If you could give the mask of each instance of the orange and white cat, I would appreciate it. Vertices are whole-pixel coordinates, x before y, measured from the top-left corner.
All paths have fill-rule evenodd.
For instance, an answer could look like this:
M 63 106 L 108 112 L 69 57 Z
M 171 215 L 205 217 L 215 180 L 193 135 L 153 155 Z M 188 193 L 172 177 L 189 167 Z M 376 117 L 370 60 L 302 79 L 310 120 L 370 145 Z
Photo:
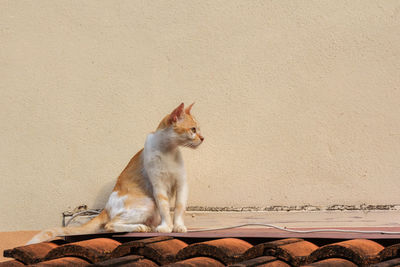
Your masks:
M 185 109 L 183 103 L 161 121 L 156 131 L 148 135 L 143 149 L 138 152 L 130 161 L 126 168 L 122 171 L 103 211 L 95 218 L 81 226 L 75 227 L 56 228 L 43 231 L 32 238 L 27 244 L 31 244 L 51 240 L 60 235 L 81 234 L 87 234 L 105 231 L 110 232 L 148 232 L 153 230 L 165 233 L 172 232 L 186 232 L 187 230 L 184 224 L 183 216 L 186 206 L 188 191 L 185 168 L 179 146 L 196 148 L 203 142 L 204 138 L 201 134 L 197 121 L 191 114 L 193 104 Z M 169 200 L 175 195 L 174 220 L 171 219 Z

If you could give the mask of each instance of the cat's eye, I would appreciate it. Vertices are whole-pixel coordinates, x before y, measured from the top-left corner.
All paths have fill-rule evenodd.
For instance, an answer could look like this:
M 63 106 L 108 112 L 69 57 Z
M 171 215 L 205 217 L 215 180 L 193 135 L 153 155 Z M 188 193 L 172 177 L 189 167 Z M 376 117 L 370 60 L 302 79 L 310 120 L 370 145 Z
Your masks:
M 194 127 L 190 129 L 192 130 L 191 131 L 194 133 L 196 133 L 196 128 Z

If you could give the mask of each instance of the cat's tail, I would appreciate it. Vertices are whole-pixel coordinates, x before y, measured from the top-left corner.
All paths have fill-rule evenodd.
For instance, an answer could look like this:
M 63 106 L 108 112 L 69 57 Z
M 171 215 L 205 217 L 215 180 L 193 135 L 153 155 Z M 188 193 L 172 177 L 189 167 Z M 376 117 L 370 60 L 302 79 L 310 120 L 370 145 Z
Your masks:
M 104 225 L 108 222 L 108 215 L 104 209 L 100 214 L 88 222 L 80 226 L 74 227 L 61 227 L 45 230 L 39 233 L 32 238 L 26 245 L 38 243 L 46 241 L 50 241 L 54 239 L 58 236 L 68 235 L 81 234 L 90 234 L 98 232 L 102 230 Z

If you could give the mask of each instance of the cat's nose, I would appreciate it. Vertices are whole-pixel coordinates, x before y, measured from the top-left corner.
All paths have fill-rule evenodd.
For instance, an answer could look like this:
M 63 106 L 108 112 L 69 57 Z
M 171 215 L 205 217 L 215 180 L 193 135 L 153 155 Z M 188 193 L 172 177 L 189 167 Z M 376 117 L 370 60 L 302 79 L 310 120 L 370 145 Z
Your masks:
M 203 136 L 199 136 L 200 140 L 203 141 L 204 139 L 204 137 Z

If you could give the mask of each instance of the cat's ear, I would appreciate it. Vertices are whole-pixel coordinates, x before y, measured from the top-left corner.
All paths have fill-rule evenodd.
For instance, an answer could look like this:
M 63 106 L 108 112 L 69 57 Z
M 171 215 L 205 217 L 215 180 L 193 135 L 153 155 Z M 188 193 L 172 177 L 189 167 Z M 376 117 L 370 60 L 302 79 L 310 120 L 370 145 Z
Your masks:
M 185 114 L 184 111 L 184 103 L 182 103 L 170 114 L 169 121 L 172 123 L 176 123 L 178 121 L 183 119 Z
M 185 111 L 186 114 L 190 115 L 191 109 L 195 103 L 194 102 L 186 108 Z

